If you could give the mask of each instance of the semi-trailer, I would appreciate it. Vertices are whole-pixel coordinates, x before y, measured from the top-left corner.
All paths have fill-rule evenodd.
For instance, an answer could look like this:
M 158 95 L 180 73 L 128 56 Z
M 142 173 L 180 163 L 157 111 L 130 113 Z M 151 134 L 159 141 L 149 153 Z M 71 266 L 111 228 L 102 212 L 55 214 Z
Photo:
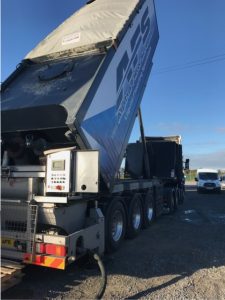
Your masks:
M 1 86 L 2 142 L 2 182 L 1 197 L 2 218 L 1 222 L 2 234 L 2 257 L 19 260 L 25 263 L 54 268 L 62 269 L 89 251 L 93 251 L 101 255 L 106 251 L 115 251 L 125 237 L 134 238 L 142 228 L 150 225 L 154 217 L 160 215 L 167 205 L 171 212 L 176 206 L 178 197 L 182 202 L 183 192 L 182 174 L 177 175 L 175 168 L 182 172 L 182 158 L 180 142 L 173 146 L 163 140 L 156 142 L 144 137 L 142 125 L 142 140 L 135 146 L 127 145 L 137 113 L 140 117 L 140 104 L 152 66 L 152 61 L 159 36 L 153 0 L 98 0 L 91 1 L 68 19 L 48 36 L 28 54 L 18 67 Z M 174 162 L 166 166 L 167 172 L 163 173 L 168 151 L 179 151 L 179 168 Z M 116 177 L 125 154 L 126 160 L 126 176 L 122 179 Z M 142 148 L 133 156 L 131 148 Z M 134 171 L 131 165 L 139 160 L 138 166 Z M 155 166 L 161 161 L 159 169 Z M 159 150 L 159 145 L 165 148 Z

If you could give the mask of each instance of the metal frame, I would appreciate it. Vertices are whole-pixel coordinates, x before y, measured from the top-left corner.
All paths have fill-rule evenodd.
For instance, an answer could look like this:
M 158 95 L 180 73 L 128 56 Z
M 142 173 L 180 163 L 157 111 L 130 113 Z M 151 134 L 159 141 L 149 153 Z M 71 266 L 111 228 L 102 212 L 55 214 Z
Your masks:
M 35 237 L 36 231 L 38 211 L 38 206 L 24 202 L 19 203 L 17 200 L 17 202 L 8 200 L 3 202 L 1 206 L 2 210 L 2 214 L 1 227 L 2 227 L 1 236 L 7 240 L 9 240 L 14 244 L 9 247 L 2 245 L 2 257 L 14 258 L 18 259 L 22 259 L 24 253 L 28 252 L 34 254 Z M 26 249 L 23 248 L 22 244 L 26 244 Z

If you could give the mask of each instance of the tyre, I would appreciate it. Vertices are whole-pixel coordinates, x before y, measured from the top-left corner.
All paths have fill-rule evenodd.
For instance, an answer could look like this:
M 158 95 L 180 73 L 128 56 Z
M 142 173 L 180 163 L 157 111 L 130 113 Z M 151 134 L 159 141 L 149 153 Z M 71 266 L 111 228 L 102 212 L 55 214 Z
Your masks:
M 128 211 L 128 215 L 127 232 L 127 236 L 128 238 L 132 238 L 136 237 L 139 233 L 141 229 L 143 221 L 142 206 L 142 199 L 141 194 L 137 194 L 139 193 L 135 194 L 134 195 L 129 204 Z
M 173 190 L 170 187 L 166 192 L 166 203 L 168 211 L 168 214 L 173 214 L 175 210 L 175 199 Z
M 178 204 L 183 204 L 184 202 L 184 198 L 185 192 L 183 188 L 179 188 L 178 190 L 179 196 L 178 200 Z
M 155 218 L 155 204 L 154 197 L 152 191 L 149 190 L 144 197 L 143 201 L 142 199 L 143 215 L 143 228 L 148 228 L 154 220 Z
M 174 190 L 173 188 L 173 192 L 174 204 L 174 211 L 177 210 L 178 206 L 179 192 L 179 191 L 176 187 Z
M 109 252 L 113 252 L 117 250 L 120 246 L 124 238 L 126 229 L 126 214 L 125 209 L 120 197 L 116 197 L 118 198 L 114 198 L 108 207 L 106 213 L 105 221 L 106 227 L 105 235 L 106 251 Z
M 203 191 L 199 188 L 197 188 L 197 193 L 201 194 L 202 192 Z

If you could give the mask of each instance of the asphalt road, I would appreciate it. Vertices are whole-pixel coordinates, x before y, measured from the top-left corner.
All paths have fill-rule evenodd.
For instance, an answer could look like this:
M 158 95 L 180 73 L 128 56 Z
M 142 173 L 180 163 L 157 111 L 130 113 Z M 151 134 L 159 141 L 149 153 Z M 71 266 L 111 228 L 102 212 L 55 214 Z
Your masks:
M 195 186 L 187 186 L 185 202 L 174 215 L 161 216 L 151 227 L 144 231 L 134 240 L 126 240 L 119 251 L 112 255 L 105 256 L 104 260 L 108 275 L 108 282 L 104 298 L 109 299 L 210 299 L 225 299 L 225 190 L 220 194 L 197 194 Z M 60 271 L 35 267 L 27 267 L 22 282 L 2 294 L 2 299 L 93 299 L 98 289 L 100 281 L 98 269 L 92 266 L 73 264 L 65 271 Z

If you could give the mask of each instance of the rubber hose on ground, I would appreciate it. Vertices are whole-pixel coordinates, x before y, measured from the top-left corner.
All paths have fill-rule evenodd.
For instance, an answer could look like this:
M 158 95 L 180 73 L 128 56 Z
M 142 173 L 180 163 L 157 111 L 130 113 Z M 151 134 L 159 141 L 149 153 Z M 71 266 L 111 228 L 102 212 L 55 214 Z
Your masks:
M 107 276 L 105 270 L 105 268 L 101 259 L 97 253 L 94 253 L 93 256 L 96 261 L 97 261 L 99 268 L 101 272 L 101 285 L 99 290 L 95 298 L 96 299 L 101 299 L 104 294 L 106 288 L 107 280 Z

